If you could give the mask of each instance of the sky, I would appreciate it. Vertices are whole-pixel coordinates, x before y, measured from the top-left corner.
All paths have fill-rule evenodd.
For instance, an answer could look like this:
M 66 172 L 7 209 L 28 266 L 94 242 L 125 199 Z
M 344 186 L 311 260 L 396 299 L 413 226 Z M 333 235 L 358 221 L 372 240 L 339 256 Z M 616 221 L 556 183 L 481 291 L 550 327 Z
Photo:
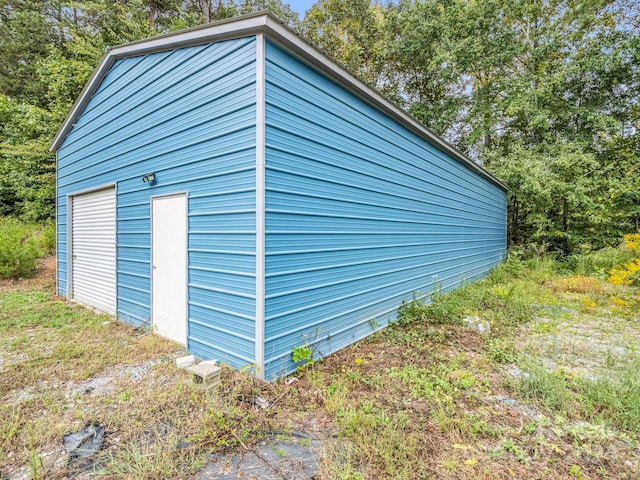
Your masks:
M 312 4 L 316 2 L 316 0 L 284 0 L 284 3 L 288 3 L 295 12 L 298 13 L 301 18 L 303 17 L 306 10 L 311 7 Z

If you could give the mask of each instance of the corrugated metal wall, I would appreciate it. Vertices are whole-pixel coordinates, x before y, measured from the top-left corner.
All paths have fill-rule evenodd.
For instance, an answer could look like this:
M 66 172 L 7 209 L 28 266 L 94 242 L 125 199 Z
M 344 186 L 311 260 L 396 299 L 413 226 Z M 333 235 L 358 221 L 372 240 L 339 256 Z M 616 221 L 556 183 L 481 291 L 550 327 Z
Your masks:
M 187 191 L 189 206 L 189 349 L 202 358 L 217 358 L 238 367 L 254 362 L 255 312 L 255 144 L 256 96 L 255 41 L 253 37 L 117 60 L 58 151 L 58 294 L 66 295 L 67 264 L 66 249 L 67 195 L 110 183 L 117 183 L 118 317 L 134 324 L 148 324 L 150 316 L 150 196 Z M 142 184 L 141 176 L 155 171 L 157 185 Z
M 292 370 L 291 348 L 308 342 L 320 355 L 328 354 L 367 335 L 393 317 L 402 300 L 411 300 L 414 291 L 430 294 L 436 280 L 444 290 L 457 287 L 461 281 L 481 278 L 506 255 L 505 192 L 489 181 L 477 175 L 270 42 L 267 46 L 266 77 L 266 238 L 265 367 L 267 378 Z

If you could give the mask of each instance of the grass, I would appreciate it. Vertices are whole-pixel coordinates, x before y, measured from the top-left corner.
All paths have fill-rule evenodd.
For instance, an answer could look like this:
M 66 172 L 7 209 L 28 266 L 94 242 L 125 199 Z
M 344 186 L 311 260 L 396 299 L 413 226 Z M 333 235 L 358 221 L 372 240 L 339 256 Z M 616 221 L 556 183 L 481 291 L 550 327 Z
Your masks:
M 68 304 L 40 292 L 10 293 L 1 297 L 0 304 L 2 309 L 0 329 L 0 348 L 10 353 L 18 352 L 26 361 L 7 364 L 0 380 L 0 395 L 34 384 L 38 379 L 55 377 L 59 382 L 79 381 L 87 379 L 113 363 L 150 360 L 160 354 L 166 354 L 174 346 L 167 344 L 163 345 L 159 337 L 143 335 L 133 329 L 115 322 L 107 315 L 97 315 L 81 306 Z M 60 368 L 62 361 L 65 368 Z
M 320 478 L 349 480 L 376 479 L 638 478 L 640 457 L 640 358 L 637 354 L 639 300 L 637 288 L 607 284 L 604 276 L 577 272 L 548 258 L 526 260 L 511 258 L 485 279 L 445 295 L 436 294 L 429 305 L 416 301 L 404 305 L 398 323 L 299 372 L 297 382 L 266 383 L 225 367 L 218 394 L 202 392 L 184 371 L 175 368 L 174 357 L 183 353 L 172 343 L 54 297 L 50 283 L 33 281 L 0 284 L 0 466 L 2 476 L 21 467 L 35 479 L 65 475 L 64 466 L 54 467 L 47 452 L 59 450 L 61 435 L 95 421 L 107 430 L 104 448 L 94 459 L 94 472 L 109 478 L 194 478 L 209 454 L 249 452 L 261 439 L 276 433 L 309 429 L 324 439 Z M 461 318 L 476 315 L 491 323 L 491 334 L 483 337 L 462 325 Z M 269 401 L 269 408 L 258 408 L 252 400 L 259 396 Z
M 599 424 L 618 429 L 636 436 L 640 434 L 640 359 L 634 357 L 632 361 L 626 362 L 616 368 L 610 368 L 608 376 L 591 381 L 566 375 L 560 372 L 548 372 L 543 368 L 533 366 L 529 368 L 530 376 L 520 382 L 517 386 L 518 393 L 524 398 L 544 406 L 547 410 L 561 414 L 568 418 L 583 419 L 595 424 Z

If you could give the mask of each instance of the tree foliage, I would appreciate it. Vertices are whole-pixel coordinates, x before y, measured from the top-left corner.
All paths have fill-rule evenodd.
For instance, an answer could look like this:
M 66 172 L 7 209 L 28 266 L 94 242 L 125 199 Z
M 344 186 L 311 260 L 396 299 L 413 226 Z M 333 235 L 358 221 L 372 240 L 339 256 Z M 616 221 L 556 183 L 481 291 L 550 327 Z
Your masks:
M 289 6 L 277 0 L 0 0 L 0 215 L 19 216 L 29 221 L 45 221 L 55 215 L 55 157 L 47 150 L 50 142 L 102 56 L 108 47 L 212 21 L 261 10 L 269 10 L 295 29 L 299 27 L 299 19 Z
M 581 245 L 595 247 L 614 243 L 621 234 L 638 228 L 640 221 L 640 40 L 638 7 L 628 0 L 403 0 L 383 4 L 376 0 L 318 0 L 301 20 L 282 0 L 0 0 L 0 214 L 22 215 L 34 221 L 53 216 L 54 159 L 45 149 L 107 47 L 257 10 L 269 10 L 325 52 L 509 184 L 508 208 L 509 240 L 512 244 L 534 243 L 566 254 Z
M 302 28 L 303 34 L 314 44 L 346 67 L 352 72 L 373 86 L 379 88 L 384 87 L 384 80 L 385 66 L 383 61 L 382 52 L 384 45 L 384 37 L 382 21 L 383 17 L 383 6 L 376 4 L 372 4 L 367 0 L 320 0 L 307 11 Z
M 509 241 L 513 244 L 537 243 L 547 249 L 567 253 L 581 245 L 597 247 L 615 242 L 625 232 L 638 228 L 640 200 L 638 191 L 640 155 L 638 136 L 640 88 L 637 23 L 638 8 L 624 1 L 585 0 L 401 0 L 380 10 L 376 33 L 385 41 L 374 50 L 384 73 L 382 90 L 433 130 L 442 135 L 509 184 Z M 306 16 L 303 30 L 312 27 L 310 38 L 354 71 L 368 70 L 367 62 L 346 53 L 371 48 L 372 40 L 349 34 L 348 25 L 365 25 L 364 8 L 345 11 L 340 0 L 322 0 Z M 363 77 L 375 86 L 378 78 Z

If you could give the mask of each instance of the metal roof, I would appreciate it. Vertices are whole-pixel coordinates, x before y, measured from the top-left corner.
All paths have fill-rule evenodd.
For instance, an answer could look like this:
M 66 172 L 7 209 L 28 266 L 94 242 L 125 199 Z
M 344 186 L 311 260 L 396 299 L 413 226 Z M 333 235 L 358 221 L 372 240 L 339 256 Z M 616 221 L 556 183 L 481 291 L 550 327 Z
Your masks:
M 50 147 L 50 151 L 57 151 L 72 128 L 76 119 L 80 116 L 100 84 L 116 60 L 123 58 L 141 55 L 184 47 L 255 35 L 261 33 L 307 63 L 310 64 L 371 105 L 382 111 L 407 128 L 504 190 L 509 190 L 508 186 L 408 114 L 311 45 L 279 20 L 267 12 L 260 12 L 233 18 L 113 47 L 107 50 L 57 133 Z

